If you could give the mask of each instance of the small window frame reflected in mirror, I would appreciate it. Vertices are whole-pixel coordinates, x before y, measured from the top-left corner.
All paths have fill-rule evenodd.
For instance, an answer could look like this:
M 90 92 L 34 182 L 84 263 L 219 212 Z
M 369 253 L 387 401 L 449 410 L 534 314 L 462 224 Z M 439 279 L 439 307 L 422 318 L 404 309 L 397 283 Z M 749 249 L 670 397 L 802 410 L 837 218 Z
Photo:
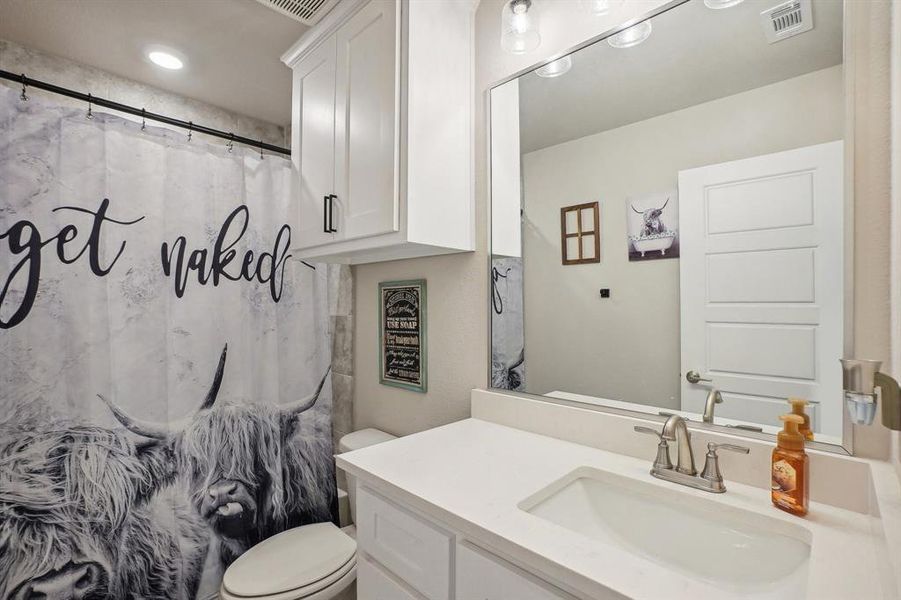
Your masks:
M 581 204 L 561 207 L 561 257 L 563 265 L 569 265 L 595 263 L 600 263 L 600 227 L 599 202 L 590 202 Z

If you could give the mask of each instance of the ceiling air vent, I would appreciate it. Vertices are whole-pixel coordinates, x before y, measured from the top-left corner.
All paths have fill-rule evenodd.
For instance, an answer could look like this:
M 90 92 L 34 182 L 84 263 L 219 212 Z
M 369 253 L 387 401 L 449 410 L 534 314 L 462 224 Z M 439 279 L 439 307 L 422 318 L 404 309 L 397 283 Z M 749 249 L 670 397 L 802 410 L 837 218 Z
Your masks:
M 761 18 L 766 37 L 769 43 L 774 43 L 813 29 L 813 21 L 811 0 L 791 0 L 761 12 Z
M 256 0 L 260 3 L 273 9 L 282 14 L 292 18 L 306 25 L 311 26 L 315 24 L 337 4 L 338 0 Z

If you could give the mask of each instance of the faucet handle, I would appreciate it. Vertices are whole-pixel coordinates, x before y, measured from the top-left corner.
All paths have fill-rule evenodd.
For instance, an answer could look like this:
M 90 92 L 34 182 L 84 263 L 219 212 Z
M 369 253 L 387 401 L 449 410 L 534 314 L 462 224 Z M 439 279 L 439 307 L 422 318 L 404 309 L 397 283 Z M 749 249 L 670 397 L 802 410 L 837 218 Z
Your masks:
M 654 462 L 654 469 L 672 469 L 673 467 L 669 454 L 668 442 L 661 433 L 651 428 L 643 426 L 634 426 L 634 430 L 639 433 L 650 434 L 657 436 L 659 440 L 657 451 L 657 455 Z
M 662 434 L 654 429 L 649 427 L 641 426 L 634 426 L 634 431 L 645 434 L 656 435 L 661 441 L 665 441 Z
M 749 454 L 750 450 L 748 447 L 733 444 L 721 443 L 708 442 L 707 446 L 708 448 L 708 453 L 713 452 L 715 456 L 717 450 L 726 450 L 745 454 Z
M 706 457 L 705 464 L 700 477 L 710 482 L 710 491 L 720 493 L 726 491 L 719 465 L 717 451 L 719 449 L 748 454 L 751 450 L 746 447 L 732 444 L 722 443 L 708 442 L 707 446 L 708 450 Z

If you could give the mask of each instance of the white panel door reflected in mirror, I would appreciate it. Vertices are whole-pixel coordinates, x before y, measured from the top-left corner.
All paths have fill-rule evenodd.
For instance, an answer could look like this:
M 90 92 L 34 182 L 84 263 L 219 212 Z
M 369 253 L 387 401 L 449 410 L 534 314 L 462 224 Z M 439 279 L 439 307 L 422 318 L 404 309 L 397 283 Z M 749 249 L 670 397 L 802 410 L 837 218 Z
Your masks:
M 842 3 L 831 0 L 812 1 L 812 20 L 795 36 L 769 37 L 761 14 L 779 1 L 749 0 L 727 9 L 712 10 L 701 0 L 690 0 L 652 17 L 652 32 L 641 44 L 619 48 L 601 40 L 570 55 L 571 70 L 553 79 L 530 72 L 491 90 L 492 298 L 511 298 L 512 313 L 492 311 L 492 387 L 650 413 L 680 413 L 701 422 L 708 392 L 719 389 L 724 401 L 713 408 L 713 423 L 774 434 L 779 428 L 778 415 L 790 412 L 787 396 L 807 398 L 817 440 L 841 445 L 844 427 L 840 364 L 847 330 L 845 263 L 849 240 L 843 184 L 845 113 L 842 52 Z M 600 262 L 561 265 L 561 207 L 596 202 L 600 210 Z

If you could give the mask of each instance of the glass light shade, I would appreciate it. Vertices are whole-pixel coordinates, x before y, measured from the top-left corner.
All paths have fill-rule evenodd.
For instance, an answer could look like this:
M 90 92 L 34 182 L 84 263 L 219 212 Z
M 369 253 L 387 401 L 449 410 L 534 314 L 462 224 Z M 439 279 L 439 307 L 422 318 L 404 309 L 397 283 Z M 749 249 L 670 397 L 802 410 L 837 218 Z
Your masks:
M 503 5 L 501 24 L 502 28 L 501 43 L 503 50 L 515 54 L 522 54 L 534 50 L 540 45 L 541 39 L 539 31 L 539 17 L 535 0 L 511 0 Z
M 651 35 L 652 29 L 652 25 L 650 21 L 643 21 L 608 38 L 607 39 L 609 45 L 615 48 L 628 48 L 633 47 L 645 41 Z
M 704 0 L 704 5 L 711 9 L 723 9 L 732 7 L 737 5 L 743 2 L 745 0 Z
M 580 5 L 583 10 L 594 16 L 602 16 L 607 15 L 610 11 L 612 0 L 580 0 Z
M 560 76 L 568 72 L 572 67 L 572 60 L 571 56 L 565 56 L 561 58 L 536 69 L 536 75 L 546 78 L 552 78 Z

